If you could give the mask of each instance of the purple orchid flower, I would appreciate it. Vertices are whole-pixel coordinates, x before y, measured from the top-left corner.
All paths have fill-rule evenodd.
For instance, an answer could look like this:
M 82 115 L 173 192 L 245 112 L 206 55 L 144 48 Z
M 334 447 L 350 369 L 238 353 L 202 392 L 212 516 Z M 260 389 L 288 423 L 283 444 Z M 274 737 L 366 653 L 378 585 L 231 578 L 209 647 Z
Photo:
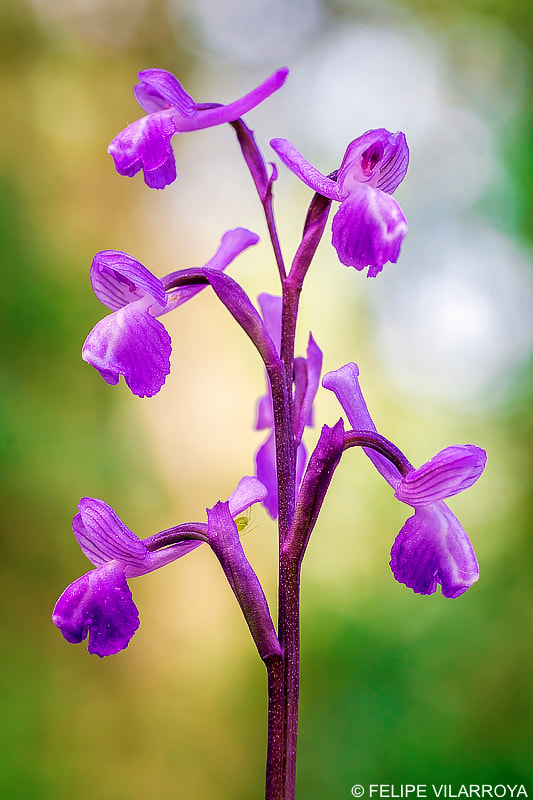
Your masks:
M 152 188 L 162 189 L 176 180 L 176 165 L 170 139 L 176 134 L 201 129 L 235 121 L 255 107 L 283 85 L 288 75 L 288 68 L 282 68 L 275 72 L 261 84 L 243 97 L 227 105 L 213 104 L 196 104 L 174 75 L 162 69 L 149 69 L 137 73 L 141 82 L 134 87 L 135 97 L 147 115 L 128 126 L 115 137 L 109 146 L 108 152 L 114 159 L 115 167 L 119 174 L 131 177 L 143 169 L 145 183 Z
M 433 594 L 440 583 L 444 597 L 455 598 L 465 592 L 479 577 L 478 564 L 471 544 L 463 528 L 443 500 L 471 486 L 480 476 L 486 464 L 486 451 L 473 445 L 456 445 L 444 449 L 417 470 L 408 465 L 405 475 L 384 456 L 368 448 L 363 448 L 378 470 L 394 489 L 396 498 L 416 509 L 414 515 L 408 519 L 396 538 L 392 548 L 390 565 L 395 579 L 421 594 Z M 359 370 L 356 364 L 350 363 L 337 370 L 326 374 L 322 382 L 324 387 L 334 392 L 355 431 L 377 431 L 366 405 L 358 381 Z
M 132 392 L 139 397 L 151 397 L 161 389 L 170 370 L 171 339 L 165 328 L 157 318 L 175 309 L 206 287 L 199 285 L 165 291 L 165 278 L 159 279 L 138 261 L 123 252 L 108 250 L 99 252 L 93 259 L 90 275 L 94 292 L 100 301 L 113 312 L 100 320 L 87 337 L 82 350 L 82 358 L 97 369 L 108 384 L 116 385 L 121 374 Z M 259 241 L 259 237 L 247 229 L 238 228 L 225 233 L 215 254 L 205 267 L 217 271 L 223 270 L 242 252 Z
M 88 651 L 101 657 L 115 654 L 126 648 L 139 626 L 139 615 L 126 579 L 144 575 L 176 560 L 209 540 L 208 525 L 196 523 L 186 524 L 143 540 L 139 539 L 122 521 L 110 506 L 102 500 L 86 497 L 81 499 L 71 527 L 83 552 L 95 567 L 68 586 L 57 602 L 52 619 L 69 643 L 81 643 L 88 635 Z M 225 504 L 231 520 L 251 505 L 264 499 L 266 490 L 257 478 L 245 476 Z M 175 542 L 164 547 L 165 535 Z M 163 549 L 151 550 L 158 543 Z M 238 563 L 242 566 L 242 555 Z
M 313 402 L 319 386 L 323 354 L 310 333 L 307 351 L 307 358 L 296 358 L 294 364 L 294 395 L 295 409 L 294 432 L 296 448 L 296 490 L 297 492 L 307 463 L 306 448 L 302 441 L 304 428 L 313 426 Z M 258 400 L 255 430 L 269 429 L 269 435 L 256 453 L 256 475 L 267 488 L 267 494 L 263 502 L 264 507 L 274 520 L 278 514 L 278 483 L 277 479 L 273 405 L 270 389 Z M 279 353 L 281 341 L 281 328 L 282 298 L 264 293 L 258 296 L 258 300 L 265 326 Z
M 340 206 L 334 217 L 332 227 L 332 242 L 342 264 L 361 270 L 369 266 L 368 277 L 375 277 L 387 261 L 395 263 L 398 258 L 402 241 L 408 230 L 407 221 L 397 201 L 391 196 L 406 174 L 409 158 L 409 152 L 404 133 L 398 132 L 393 134 L 384 129 L 375 129 L 367 132 L 349 144 L 337 174 L 326 177 L 305 160 L 288 140 L 280 138 L 273 139 L 270 143 L 285 165 L 314 191 L 332 200 L 340 201 Z

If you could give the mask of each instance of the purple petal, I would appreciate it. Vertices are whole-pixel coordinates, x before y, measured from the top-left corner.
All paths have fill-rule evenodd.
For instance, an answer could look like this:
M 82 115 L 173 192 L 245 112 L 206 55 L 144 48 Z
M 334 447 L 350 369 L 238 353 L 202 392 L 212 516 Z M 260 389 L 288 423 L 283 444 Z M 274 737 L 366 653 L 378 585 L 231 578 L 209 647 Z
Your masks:
M 101 302 L 113 311 L 140 299 L 147 294 L 154 298 L 160 305 L 165 306 L 167 302 L 167 297 L 162 281 L 156 277 L 141 263 L 124 252 L 112 250 L 105 250 L 97 253 L 93 259 L 90 271 L 91 284 L 95 294 Z
M 278 354 L 280 353 L 281 337 L 282 298 L 277 296 L 266 293 L 262 293 L 257 297 L 261 313 L 266 329 L 271 337 L 276 346 Z
M 465 592 L 479 577 L 478 564 L 470 542 L 464 530 L 455 516 L 442 501 L 434 504 L 417 508 L 414 515 L 409 518 L 398 535 L 392 548 L 390 565 L 395 578 L 418 594 L 430 594 L 435 592 L 437 584 L 441 584 L 443 595 L 448 598 L 455 598 Z
M 258 401 L 257 408 L 256 422 L 254 426 L 256 430 L 260 430 L 273 427 L 274 423 L 272 398 L 269 390 L 267 394 L 263 395 Z
M 281 651 L 264 593 L 260 583 L 243 550 L 237 527 L 232 517 L 228 503 L 219 502 L 211 509 L 207 509 L 208 521 L 209 543 L 220 562 L 221 566 L 242 610 L 260 655 L 264 659 L 274 655 L 279 655 Z
M 358 378 L 359 372 L 357 365 L 351 362 L 337 370 L 327 373 L 322 380 L 322 385 L 327 389 L 334 392 L 346 414 L 352 428 L 357 431 L 367 431 L 378 432 L 370 415 L 365 401 L 361 391 Z M 398 470 L 388 459 L 369 448 L 363 448 L 366 454 L 374 464 L 378 470 L 391 486 L 396 489 L 400 482 L 401 476 Z
M 316 192 L 330 199 L 340 201 L 342 197 L 341 191 L 337 183 L 321 173 L 304 158 L 288 140 L 281 138 L 275 138 L 270 141 L 270 144 L 285 165 L 301 180 L 308 186 Z
M 143 542 L 126 526 L 111 507 L 103 501 L 95 498 L 83 497 L 78 504 L 79 513 L 74 516 L 72 527 L 76 538 L 83 552 L 92 563 L 98 567 L 107 562 L 115 560 L 125 564 L 138 564 L 143 563 L 147 556 L 147 549 Z
M 138 577 L 156 570 L 177 560 L 200 546 L 204 542 L 197 540 L 190 540 L 176 543 L 155 551 L 148 552 L 145 560 L 136 564 L 130 564 L 125 567 L 125 574 L 126 578 Z
M 259 242 L 259 236 L 245 228 L 237 228 L 228 231 L 223 234 L 219 247 L 213 256 L 205 265 L 208 269 L 223 271 L 231 264 L 233 260 L 245 250 Z M 169 299 L 168 307 L 162 312 L 173 310 L 181 305 L 207 287 L 203 285 L 179 287 L 173 291 Z M 163 278 L 164 285 L 169 285 L 175 273 L 171 273 Z
M 147 113 L 156 112 L 172 106 L 183 116 L 189 118 L 195 115 L 195 104 L 193 99 L 183 88 L 181 84 L 173 74 L 163 69 L 148 69 L 137 73 L 140 83 L 135 86 L 133 91 L 138 102 Z
M 389 261 L 395 263 L 398 258 L 402 241 L 408 230 L 407 221 L 399 205 L 394 198 L 384 192 L 361 183 L 356 183 L 350 191 L 348 198 L 342 202 L 333 219 L 332 228 L 332 242 L 342 263 L 347 266 L 352 266 L 359 270 L 369 267 L 368 277 L 375 277 L 381 270 L 384 264 Z
M 174 121 L 175 113 L 173 108 L 150 114 L 131 124 L 117 135 L 109 145 L 108 152 L 114 159 L 115 167 L 119 174 L 131 177 L 143 168 L 146 184 L 151 188 L 163 188 L 173 182 L 176 177 L 175 161 L 170 139 L 176 132 L 176 126 Z
M 98 322 L 87 338 L 82 350 L 82 358 L 97 369 L 107 383 L 115 385 L 122 374 L 132 392 L 139 397 L 153 396 L 161 389 L 170 370 L 171 340 L 163 325 L 135 302 L 114 312 Z
M 484 450 L 473 445 L 456 445 L 444 449 L 418 469 L 414 470 L 402 479 L 395 493 L 397 499 L 414 507 L 429 504 L 454 495 L 470 487 L 475 483 L 482 473 L 486 464 L 486 454 Z
M 338 183 L 344 195 L 351 192 L 355 183 L 365 183 L 374 188 L 379 189 L 391 195 L 403 179 L 408 168 L 409 154 L 405 136 L 401 131 L 393 134 L 384 129 L 375 129 L 367 132 L 355 140 L 348 146 L 338 173 Z
M 258 450 L 256 456 L 256 473 L 257 477 L 266 488 L 267 492 L 266 496 L 263 501 L 263 505 L 272 519 L 276 519 L 278 514 L 278 491 L 276 467 L 276 455 L 274 433 L 272 432 L 269 436 L 264 444 Z
M 54 623 L 61 631 L 66 640 L 71 643 L 81 643 L 89 634 L 88 651 L 101 657 L 115 654 L 127 647 L 129 642 L 139 626 L 139 615 L 124 575 L 124 567 L 118 562 L 112 561 L 94 570 L 90 571 L 71 584 L 63 593 L 56 604 L 52 618 Z
M 267 489 L 258 478 L 251 476 L 244 476 L 239 483 L 228 499 L 228 501 L 231 516 L 234 517 L 240 514 L 245 510 L 256 503 L 263 501 L 267 494 Z
M 261 84 L 243 97 L 227 105 L 222 105 L 212 108 L 197 108 L 197 112 L 193 117 L 187 118 L 175 115 L 176 132 L 184 132 L 197 130 L 237 120 L 280 88 L 284 84 L 288 74 L 288 68 L 281 68 L 275 72 Z
M 322 352 L 310 334 L 308 343 L 306 364 L 307 368 L 307 381 L 304 395 L 301 401 L 297 423 L 296 441 L 299 442 L 302 437 L 305 425 L 312 424 L 308 421 L 312 418 L 312 410 L 313 404 L 320 382 L 320 378 L 323 356 Z

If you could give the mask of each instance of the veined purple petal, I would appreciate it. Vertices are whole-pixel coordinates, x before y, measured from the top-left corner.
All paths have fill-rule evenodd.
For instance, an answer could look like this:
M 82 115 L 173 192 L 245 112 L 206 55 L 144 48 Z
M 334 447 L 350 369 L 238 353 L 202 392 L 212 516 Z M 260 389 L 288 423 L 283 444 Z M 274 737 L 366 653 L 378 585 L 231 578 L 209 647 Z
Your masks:
M 147 113 L 156 112 L 172 106 L 184 117 L 189 118 L 195 115 L 195 103 L 191 96 L 184 90 L 182 85 L 172 73 L 162 69 L 149 69 L 138 72 L 140 83 L 135 86 L 133 91 L 138 102 Z
M 280 353 L 281 337 L 282 298 L 277 296 L 266 293 L 262 293 L 257 297 L 262 317 L 266 328 L 276 347 L 278 354 Z
M 170 370 L 171 339 L 163 325 L 143 308 L 141 304 L 133 303 L 118 310 L 99 321 L 87 338 L 82 350 L 82 358 L 97 369 L 107 383 L 115 385 L 122 374 L 132 393 L 140 397 L 153 396 L 161 389 Z
M 188 118 L 175 115 L 176 131 L 181 133 L 205 128 L 237 120 L 283 86 L 288 75 L 288 68 L 281 68 L 275 72 L 257 87 L 247 94 L 232 103 L 211 108 L 204 108 L 198 109 L 195 115 Z
M 83 497 L 78 504 L 79 513 L 74 516 L 72 527 L 76 538 L 80 547 L 91 563 L 97 567 L 110 561 L 115 560 L 130 565 L 144 563 L 148 552 L 144 544 L 122 521 L 111 507 L 103 501 L 95 498 Z
M 162 281 L 156 277 L 141 263 L 124 252 L 112 250 L 105 250 L 97 253 L 93 259 L 90 271 L 90 280 L 95 294 L 101 302 L 113 311 L 138 300 L 147 294 L 154 298 L 160 305 L 165 306 L 167 302 L 167 297 Z
M 367 132 L 350 143 L 345 153 L 337 178 L 341 190 L 346 194 L 351 192 L 355 183 L 364 183 L 391 195 L 403 179 L 407 171 L 409 159 L 409 153 L 405 136 L 402 132 L 392 133 L 384 129 L 375 129 Z
M 228 501 L 231 516 L 234 517 L 240 514 L 249 507 L 264 500 L 267 494 L 267 489 L 263 483 L 257 478 L 253 476 L 244 476 L 239 483 L 228 499 Z
M 408 230 L 407 221 L 397 201 L 388 194 L 363 183 L 355 183 L 348 197 L 341 204 L 333 219 L 332 228 L 332 242 L 342 263 L 347 266 L 352 266 L 359 270 L 369 267 L 368 277 L 375 277 L 381 270 L 384 264 L 389 261 L 395 263 L 398 258 L 402 241 Z
M 148 552 L 145 561 L 134 564 L 125 565 L 125 574 L 126 578 L 138 577 L 156 570 L 177 560 L 200 546 L 204 542 L 197 540 L 190 540 L 176 543 L 155 551 Z
M 69 586 L 63 593 L 57 602 L 52 617 L 54 623 L 61 631 L 66 640 L 71 643 L 79 643 L 89 636 L 88 651 L 101 657 L 115 654 L 126 647 L 139 626 L 139 615 L 124 575 L 124 567 L 119 562 L 111 561 L 102 566 L 85 574 Z
M 326 374 L 322 381 L 322 385 L 335 394 L 345 412 L 351 426 L 355 431 L 369 431 L 378 432 L 370 415 L 365 401 L 361 391 L 358 378 L 359 372 L 357 365 L 351 362 L 336 370 Z M 381 474 L 395 490 L 401 481 L 401 476 L 398 470 L 388 459 L 369 448 L 362 448 Z
M 267 494 L 263 501 L 263 505 L 272 519 L 276 519 L 278 514 L 278 491 L 276 467 L 276 456 L 274 432 L 272 431 L 265 442 L 259 449 L 256 454 L 256 476 L 267 489 Z
M 473 445 L 455 445 L 444 449 L 418 469 L 414 470 L 402 479 L 395 493 L 397 499 L 414 507 L 430 504 L 456 494 L 470 487 L 475 483 L 482 473 L 486 464 L 486 454 L 484 450 Z
M 114 138 L 108 148 L 108 152 L 113 158 L 116 170 L 122 175 L 131 177 L 143 168 L 146 184 L 152 188 L 163 188 L 174 180 L 176 176 L 175 160 L 170 140 L 177 130 L 174 119 L 176 111 L 170 108 L 146 116 L 129 125 Z
M 270 141 L 270 144 L 285 165 L 289 169 L 301 180 L 308 186 L 316 192 L 330 199 L 339 201 L 342 200 L 341 190 L 336 182 L 325 176 L 309 163 L 289 141 L 283 138 L 275 138 Z
M 479 577 L 478 564 L 470 542 L 464 530 L 455 516 L 443 502 L 433 504 L 417 508 L 414 515 L 409 518 L 398 535 L 392 548 L 390 565 L 396 579 L 421 595 L 435 592 L 437 584 L 441 584 L 443 595 L 448 598 L 455 598 L 465 592 Z
M 209 543 L 220 563 L 241 608 L 260 655 L 263 659 L 282 653 L 275 631 L 265 596 L 260 583 L 244 552 L 237 527 L 232 517 L 228 503 L 219 502 L 211 509 L 207 509 L 208 521 Z
M 205 264 L 206 268 L 222 271 L 231 264 L 233 260 L 245 250 L 259 242 L 259 236 L 245 228 L 237 228 L 228 231 L 223 234 L 220 244 L 212 258 Z M 203 285 L 179 287 L 173 290 L 166 308 L 162 309 L 162 313 L 173 310 L 181 305 L 207 287 Z M 162 279 L 164 285 L 169 285 L 175 273 L 171 273 Z

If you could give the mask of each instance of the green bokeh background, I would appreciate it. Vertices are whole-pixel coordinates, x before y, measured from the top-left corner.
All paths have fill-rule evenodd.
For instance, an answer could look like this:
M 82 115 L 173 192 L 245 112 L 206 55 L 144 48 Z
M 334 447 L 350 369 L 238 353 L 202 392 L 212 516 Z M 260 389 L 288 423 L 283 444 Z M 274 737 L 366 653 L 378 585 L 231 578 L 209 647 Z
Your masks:
M 132 582 L 143 625 L 126 652 L 102 661 L 65 642 L 50 621 L 52 607 L 64 587 L 88 567 L 69 529 L 78 499 L 85 494 L 106 499 L 139 535 L 145 536 L 179 521 L 200 518 L 205 507 L 227 496 L 243 473 L 249 472 L 260 438 L 252 432 L 253 403 L 263 389 L 262 369 L 212 299 L 203 296 L 174 323 L 174 372 L 160 399 L 137 401 L 121 385 L 111 389 L 80 358 L 81 343 L 102 312 L 87 279 L 93 253 L 104 248 L 127 249 L 159 273 L 207 261 L 222 231 L 205 231 L 205 242 L 182 241 L 180 252 L 169 255 L 153 221 L 139 222 L 161 201 L 139 181 L 117 177 L 105 152 L 109 140 L 136 114 L 129 91 L 138 69 L 161 65 L 183 78 L 214 61 L 208 48 L 186 46 L 188 17 L 184 14 L 182 36 L 174 36 L 162 2 L 146 3 L 136 33 L 115 46 L 111 26 L 121 27 L 120 15 L 100 16 L 108 38 L 93 36 L 81 13 L 66 17 L 45 11 L 62 5 L 2 0 L 0 7 L 1 106 L 0 151 L 0 349 L 1 544 L 0 713 L 0 797 L 10 800 L 128 800 L 177 798 L 247 800 L 261 796 L 265 745 L 265 684 L 263 672 L 230 593 L 209 553 L 198 552 L 157 574 Z M 388 434 L 420 461 L 454 441 L 473 441 L 488 448 L 489 468 L 479 485 L 451 505 L 470 533 L 480 561 L 482 580 L 459 601 L 418 597 L 393 581 L 387 566 L 389 546 L 406 515 L 362 458 L 351 452 L 334 483 L 303 571 L 302 683 L 298 794 L 299 798 L 349 798 L 352 784 L 522 784 L 533 795 L 533 626 L 530 371 L 524 366 L 505 406 L 459 411 L 439 402 L 416 405 L 389 391 L 387 376 L 367 341 L 370 327 L 359 275 L 352 274 L 357 323 L 324 329 L 320 344 L 327 351 L 357 350 L 370 364 L 371 395 Z M 395 4 L 436 34 L 468 9 L 513 31 L 533 58 L 533 6 L 525 0 L 414 0 Z M 521 112 L 501 149 L 517 197 L 514 237 L 533 239 L 533 81 L 530 73 Z M 275 606 L 275 531 L 259 510 L 245 544 Z M 324 3 L 329 20 L 352 21 L 363 15 L 359 4 Z M 255 261 L 247 256 L 233 274 L 250 278 L 253 292 L 265 285 L 261 275 L 249 277 Z M 323 400 L 321 421 L 334 422 L 337 412 Z M 167 191 L 188 192 L 185 182 Z M 257 270 L 271 268 L 267 256 Z M 323 261 L 334 263 L 326 246 Z

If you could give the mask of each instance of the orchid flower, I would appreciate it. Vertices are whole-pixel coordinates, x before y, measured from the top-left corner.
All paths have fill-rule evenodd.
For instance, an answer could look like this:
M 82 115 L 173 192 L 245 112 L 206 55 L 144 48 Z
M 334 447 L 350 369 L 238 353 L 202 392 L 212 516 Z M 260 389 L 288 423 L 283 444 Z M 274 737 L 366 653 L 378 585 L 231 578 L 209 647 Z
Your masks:
M 396 538 L 392 548 L 390 565 L 395 579 L 421 594 L 433 594 L 440 583 L 444 597 L 455 598 L 465 592 L 479 577 L 477 560 L 467 535 L 459 522 L 443 500 L 469 488 L 481 475 L 486 463 L 486 452 L 480 448 L 471 444 L 452 446 L 444 449 L 418 469 L 414 469 L 404 457 L 407 468 L 404 474 L 384 456 L 368 448 L 363 448 L 380 473 L 394 489 L 396 498 L 416 509 L 414 515 L 408 519 Z M 323 386 L 335 393 L 354 430 L 377 432 L 364 400 L 358 381 L 359 370 L 356 364 L 350 363 L 337 370 L 326 374 L 323 379 Z
M 114 654 L 126 648 L 140 624 L 138 611 L 126 579 L 144 575 L 174 561 L 210 540 L 209 526 L 204 523 L 190 523 L 181 525 L 142 540 L 127 527 L 109 505 L 100 499 L 85 497 L 80 500 L 72 525 L 74 534 L 83 552 L 95 567 L 67 587 L 58 600 L 53 613 L 53 621 L 69 643 L 80 643 L 88 636 L 88 651 L 101 657 Z M 233 517 L 241 513 L 249 506 L 264 499 L 266 489 L 256 478 L 247 476 L 242 479 L 226 503 L 222 504 L 234 527 Z M 237 567 L 243 572 L 244 553 L 237 553 Z M 221 522 L 216 529 L 219 537 L 223 534 Z M 230 555 L 228 561 L 233 565 L 234 560 Z M 233 543 L 234 550 L 239 548 Z
M 116 136 L 109 145 L 108 152 L 114 159 L 115 167 L 119 174 L 131 177 L 142 169 L 147 187 L 162 189 L 176 180 L 176 165 L 170 139 L 176 134 L 201 129 L 235 121 L 255 107 L 283 85 L 288 75 L 288 69 L 283 68 L 276 71 L 257 87 L 241 98 L 227 105 L 213 104 L 196 104 L 174 75 L 164 69 L 148 69 L 137 73 L 140 81 L 134 88 L 135 97 L 147 115 L 129 125 Z
M 165 328 L 157 318 L 177 308 L 204 288 L 203 285 L 182 287 L 169 291 L 165 290 L 165 279 L 156 278 L 144 265 L 125 253 L 118 251 L 109 250 L 99 252 L 93 259 L 90 273 L 93 290 L 100 301 L 113 312 L 100 320 L 87 337 L 82 350 L 82 358 L 97 369 L 108 384 L 116 385 L 121 374 L 132 392 L 139 397 L 151 397 L 161 389 L 170 370 L 171 339 Z M 204 268 L 222 271 L 242 252 L 259 241 L 259 236 L 243 228 L 238 228 L 225 233 L 215 254 Z
M 407 221 L 397 201 L 391 196 L 406 174 L 409 158 L 409 153 L 404 133 L 398 132 L 393 134 L 384 129 L 375 129 L 367 132 L 349 144 L 338 172 L 326 177 L 308 162 L 303 157 L 288 140 L 280 138 L 273 139 L 270 143 L 284 164 L 315 192 L 341 204 L 334 217 L 332 227 L 332 243 L 342 264 L 361 270 L 369 266 L 368 277 L 375 277 L 387 261 L 397 262 L 402 241 L 408 230 Z
M 295 406 L 294 435 L 296 448 L 296 490 L 298 490 L 307 462 L 306 448 L 302 441 L 304 428 L 313 426 L 313 402 L 319 385 L 322 362 L 322 352 L 310 334 L 306 358 L 296 358 L 294 364 L 294 400 Z M 264 507 L 274 520 L 278 514 L 278 487 L 274 432 L 274 417 L 270 387 L 258 402 L 255 430 L 270 429 L 266 440 L 256 453 L 256 475 L 267 488 L 267 494 L 263 502 Z M 264 293 L 258 296 L 258 301 L 266 329 L 280 353 L 282 298 Z

